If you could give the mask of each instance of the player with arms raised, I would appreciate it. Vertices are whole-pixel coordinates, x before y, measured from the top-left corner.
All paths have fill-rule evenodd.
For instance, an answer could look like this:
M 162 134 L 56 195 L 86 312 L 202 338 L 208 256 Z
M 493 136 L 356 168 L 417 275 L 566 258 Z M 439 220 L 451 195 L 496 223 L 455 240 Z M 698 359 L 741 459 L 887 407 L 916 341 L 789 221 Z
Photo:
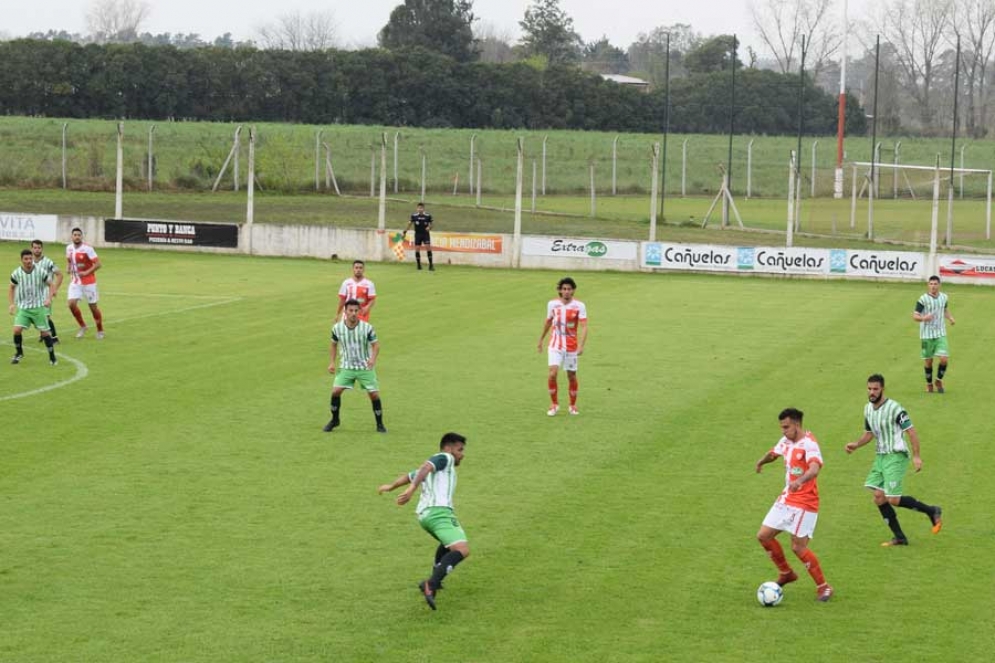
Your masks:
M 817 600 L 824 602 L 831 598 L 834 590 L 825 580 L 818 558 L 807 546 L 814 532 L 818 516 L 819 500 L 817 477 L 823 465 L 822 455 L 815 437 L 802 427 L 803 413 L 796 408 L 786 408 L 778 416 L 783 437 L 755 465 L 756 472 L 760 474 L 763 466 L 781 457 L 785 461 L 785 487 L 764 519 L 757 538 L 781 573 L 776 582 L 782 586 L 797 580 L 797 575 L 792 569 L 776 536 L 783 531 L 790 532 L 793 551 L 805 566 L 817 587 Z
M 541 354 L 545 335 L 552 329 L 548 349 L 548 384 L 551 406 L 547 412 L 547 416 L 555 416 L 558 411 L 558 371 L 561 365 L 567 372 L 569 388 L 569 414 L 574 415 L 578 414 L 576 403 L 579 385 L 577 377 L 578 359 L 583 352 L 588 332 L 586 307 L 582 302 L 574 298 L 576 283 L 571 277 L 565 277 L 558 282 L 557 288 L 559 297 L 548 302 L 545 323 L 538 344 L 538 350 Z

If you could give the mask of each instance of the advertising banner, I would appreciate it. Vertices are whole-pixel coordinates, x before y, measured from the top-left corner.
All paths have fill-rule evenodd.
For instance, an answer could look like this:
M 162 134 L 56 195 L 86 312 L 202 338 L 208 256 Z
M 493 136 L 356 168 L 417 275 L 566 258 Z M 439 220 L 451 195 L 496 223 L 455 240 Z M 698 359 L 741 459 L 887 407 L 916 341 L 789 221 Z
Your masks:
M 971 279 L 981 279 L 995 281 L 995 257 L 972 255 L 945 255 L 941 254 L 937 256 L 939 276 L 943 277 Z
M 899 278 L 916 280 L 925 278 L 926 262 L 925 254 L 909 252 L 830 249 L 831 274 L 844 274 L 849 276 Z
M 24 214 L 0 212 L 0 240 L 30 241 L 37 239 L 47 242 L 57 241 L 57 215 Z
M 827 275 L 830 270 L 830 251 L 826 249 L 805 248 L 739 247 L 737 251 L 737 269 L 765 273 L 787 274 L 794 275 Z
M 696 244 L 681 244 L 657 242 L 644 242 L 642 246 L 642 266 L 657 269 L 715 271 L 737 271 L 737 247 L 716 245 Z
M 636 260 L 638 253 L 638 243 L 632 242 L 554 237 L 535 237 L 525 236 L 523 240 L 522 255 L 553 257 L 584 258 L 597 258 L 621 260 Z
M 232 248 L 238 248 L 238 226 L 233 224 L 217 224 L 119 219 L 105 219 L 105 242 L 154 245 L 178 245 Z
M 421 246 L 420 250 L 494 254 L 501 254 L 503 250 L 503 235 L 497 235 L 437 232 L 433 231 L 431 235 L 431 247 Z M 388 235 L 388 246 L 398 255 L 399 259 L 403 260 L 404 251 L 411 251 L 415 249 L 411 235 L 404 235 L 399 232 Z

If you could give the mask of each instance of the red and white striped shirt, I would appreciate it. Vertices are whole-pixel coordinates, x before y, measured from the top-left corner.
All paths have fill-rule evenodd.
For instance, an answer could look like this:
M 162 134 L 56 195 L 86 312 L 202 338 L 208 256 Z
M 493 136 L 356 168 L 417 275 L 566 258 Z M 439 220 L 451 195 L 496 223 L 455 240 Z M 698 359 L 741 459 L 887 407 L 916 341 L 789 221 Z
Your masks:
M 586 306 L 578 300 L 574 299 L 565 304 L 558 298 L 550 301 L 547 307 L 547 321 L 551 323 L 551 332 L 549 348 L 553 350 L 560 350 L 568 352 L 578 352 L 578 330 L 580 322 L 587 322 Z
M 71 279 L 71 283 L 79 285 L 90 285 L 96 283 L 96 278 L 95 273 L 90 273 L 85 276 L 80 276 L 79 272 L 91 269 L 95 261 L 98 257 L 93 247 L 85 243 L 81 243 L 78 247 L 74 243 L 69 243 L 66 248 L 66 256 L 68 269 Z

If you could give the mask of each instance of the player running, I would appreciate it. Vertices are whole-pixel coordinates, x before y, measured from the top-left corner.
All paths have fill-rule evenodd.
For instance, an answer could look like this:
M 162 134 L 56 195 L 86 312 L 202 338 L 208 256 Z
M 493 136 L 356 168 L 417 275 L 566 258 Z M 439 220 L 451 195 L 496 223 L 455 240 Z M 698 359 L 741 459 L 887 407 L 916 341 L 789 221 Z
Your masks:
M 790 533 L 792 550 L 802 562 L 816 584 L 818 601 L 826 602 L 833 596 L 833 588 L 826 582 L 818 558 L 808 547 L 817 522 L 819 502 L 817 478 L 824 463 L 819 446 L 811 431 L 805 431 L 802 426 L 803 412 L 794 408 L 786 408 L 778 416 L 783 437 L 756 464 L 756 472 L 760 473 L 764 465 L 783 457 L 785 465 L 785 487 L 764 519 L 757 538 L 780 572 L 777 583 L 782 586 L 796 581 L 798 577 L 786 559 L 784 552 L 776 537 L 782 530 Z

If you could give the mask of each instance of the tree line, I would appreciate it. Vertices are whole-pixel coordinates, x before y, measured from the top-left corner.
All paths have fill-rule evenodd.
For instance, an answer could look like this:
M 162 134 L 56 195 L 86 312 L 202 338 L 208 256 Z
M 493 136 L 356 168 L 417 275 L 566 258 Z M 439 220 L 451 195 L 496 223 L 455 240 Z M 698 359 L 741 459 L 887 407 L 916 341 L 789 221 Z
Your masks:
M 50 117 L 362 124 L 421 127 L 567 129 L 662 133 L 668 120 L 671 132 L 725 133 L 792 134 L 798 132 L 799 75 L 737 67 L 735 75 L 735 114 L 730 111 L 732 75 L 729 57 L 715 44 L 690 60 L 690 71 L 670 85 L 669 106 L 665 86 L 647 92 L 610 82 L 574 66 L 530 61 L 501 64 L 457 61 L 452 57 L 422 48 L 302 51 L 209 47 L 190 49 L 139 44 L 96 44 L 21 39 L 0 43 L 0 114 Z M 836 99 L 805 79 L 802 129 L 807 135 L 836 132 Z M 864 115 L 851 97 L 847 128 L 849 133 L 865 131 Z

